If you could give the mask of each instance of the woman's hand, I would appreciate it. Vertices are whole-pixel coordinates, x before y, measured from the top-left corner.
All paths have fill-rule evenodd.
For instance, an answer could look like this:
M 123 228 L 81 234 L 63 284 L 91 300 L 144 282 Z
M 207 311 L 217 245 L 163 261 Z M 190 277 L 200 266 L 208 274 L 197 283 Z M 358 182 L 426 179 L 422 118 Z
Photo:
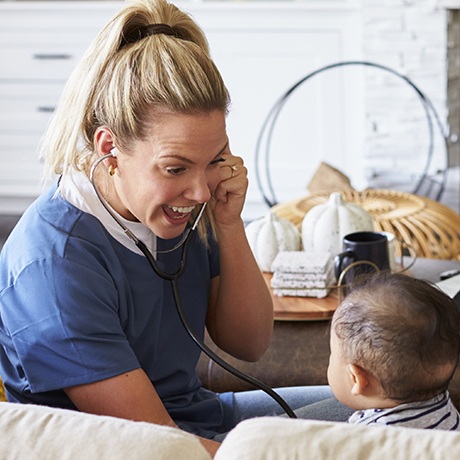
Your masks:
M 213 213 L 215 221 L 217 225 L 230 226 L 240 221 L 248 186 L 247 170 L 241 157 L 234 156 L 231 153 L 222 155 L 226 162 L 221 163 L 220 168 L 221 179 L 214 192 L 212 201 Z
M 230 154 L 224 154 L 225 162 L 219 165 L 222 178 L 215 191 L 212 203 L 220 254 L 220 276 L 212 280 L 207 320 L 208 332 L 216 344 L 226 352 L 242 360 L 255 361 L 261 357 L 270 343 L 273 327 L 273 306 L 268 288 L 247 241 L 243 222 L 241 215 L 248 187 L 247 170 L 241 158 Z

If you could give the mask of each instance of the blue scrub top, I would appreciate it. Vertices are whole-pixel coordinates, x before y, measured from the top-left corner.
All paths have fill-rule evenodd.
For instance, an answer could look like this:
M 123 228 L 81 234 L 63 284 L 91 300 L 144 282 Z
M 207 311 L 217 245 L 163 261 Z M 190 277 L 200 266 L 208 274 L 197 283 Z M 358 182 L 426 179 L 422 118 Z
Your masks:
M 218 396 L 202 388 L 194 369 L 201 352 L 187 334 L 177 314 L 171 284 L 159 278 L 152 270 L 144 256 L 134 253 L 115 240 L 95 217 L 79 210 L 58 195 L 54 185 L 25 212 L 4 246 L 0 259 L 0 372 L 10 401 L 40 404 L 75 409 L 62 388 L 103 380 L 141 367 L 147 373 L 170 415 L 184 429 L 205 436 L 211 432 L 225 430 L 224 411 Z M 214 241 L 208 250 L 194 233 L 189 248 L 185 273 L 178 282 L 188 321 L 198 337 L 203 338 L 210 282 L 219 272 L 218 250 Z M 169 272 L 176 271 L 182 254 L 180 249 L 172 253 L 158 255 L 159 266 Z M 158 239 L 158 249 L 169 249 L 174 242 Z

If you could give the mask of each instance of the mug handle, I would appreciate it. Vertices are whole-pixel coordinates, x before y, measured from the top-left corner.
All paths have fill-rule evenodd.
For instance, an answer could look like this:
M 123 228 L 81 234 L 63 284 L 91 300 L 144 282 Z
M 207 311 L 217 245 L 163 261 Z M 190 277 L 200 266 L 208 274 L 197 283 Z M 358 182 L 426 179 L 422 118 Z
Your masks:
M 335 256 L 334 261 L 334 273 L 337 280 L 338 280 L 343 270 L 351 263 L 355 262 L 356 260 L 356 255 L 353 251 L 349 250 L 346 251 Z
M 400 246 L 400 251 L 401 253 L 399 266 L 400 264 L 400 270 L 397 270 L 396 273 L 403 273 L 410 269 L 415 263 L 417 259 L 417 254 L 415 248 L 407 242 L 400 238 L 397 238 L 398 242 Z M 406 267 L 404 264 L 403 256 L 405 251 L 404 250 L 404 249 L 408 249 L 407 250 L 411 259 L 408 265 Z
M 348 284 L 343 284 L 343 281 L 346 275 L 349 270 L 356 266 L 363 265 L 361 264 L 370 265 L 376 271 L 374 272 L 379 272 L 380 270 L 377 266 L 377 265 L 370 261 L 364 260 L 357 260 L 346 266 L 338 278 L 338 284 L 339 304 L 340 304 L 343 299 L 343 295 L 342 288 L 346 288 Z

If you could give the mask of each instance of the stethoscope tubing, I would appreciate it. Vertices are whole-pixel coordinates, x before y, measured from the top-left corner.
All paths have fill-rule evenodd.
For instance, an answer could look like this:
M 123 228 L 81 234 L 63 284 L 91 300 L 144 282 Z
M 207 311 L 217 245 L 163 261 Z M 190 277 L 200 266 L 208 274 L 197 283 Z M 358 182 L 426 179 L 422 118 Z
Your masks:
M 186 230 L 183 237 L 180 242 L 170 249 L 165 251 L 156 251 L 156 253 L 168 253 L 180 248 L 182 246 L 181 258 L 178 269 L 175 272 L 169 273 L 161 269 L 152 253 L 142 241 L 121 222 L 110 208 L 101 195 L 96 185 L 94 175 L 97 166 L 103 161 L 108 158 L 113 157 L 112 152 L 96 160 L 93 164 L 90 171 L 90 181 L 99 200 L 102 204 L 109 214 L 122 229 L 125 234 L 133 241 L 146 258 L 154 273 L 162 279 L 171 282 L 173 291 L 176 309 L 185 330 L 193 341 L 207 356 L 224 369 L 244 381 L 260 389 L 273 398 L 282 408 L 290 418 L 297 418 L 293 410 L 282 397 L 266 384 L 255 378 L 237 369 L 224 360 L 211 350 L 194 332 L 190 326 L 183 310 L 183 305 L 178 284 L 178 280 L 185 273 L 188 250 L 192 235 L 196 228 L 204 212 L 207 203 L 204 203 L 195 220 L 191 227 Z
M 284 399 L 269 386 L 254 377 L 239 370 L 224 360 L 214 352 L 201 340 L 194 334 L 188 322 L 183 310 L 179 287 L 177 278 L 171 281 L 177 311 L 185 329 L 191 338 L 195 343 L 211 360 L 230 373 L 265 392 L 277 402 L 290 418 L 297 418 L 296 414 Z

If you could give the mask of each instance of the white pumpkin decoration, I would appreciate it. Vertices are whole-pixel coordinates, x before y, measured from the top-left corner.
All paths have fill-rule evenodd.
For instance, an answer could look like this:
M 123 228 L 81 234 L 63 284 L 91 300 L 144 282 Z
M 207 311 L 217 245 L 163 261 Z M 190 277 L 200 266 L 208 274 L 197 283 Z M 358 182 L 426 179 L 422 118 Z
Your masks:
M 315 206 L 309 210 L 303 219 L 302 224 L 302 242 L 304 251 L 329 251 L 333 257 L 342 252 L 343 248 L 342 244 L 344 235 L 360 231 L 374 231 L 371 215 L 360 206 L 346 201 L 342 197 L 341 192 L 335 192 L 330 195 L 329 199 L 326 203 Z
M 279 251 L 296 251 L 300 250 L 301 244 L 301 238 L 299 230 L 293 223 L 286 219 L 278 218 L 273 212 L 268 212 L 265 216 L 249 223 L 245 228 L 247 239 L 255 257 L 262 271 L 271 272 L 271 265 Z

